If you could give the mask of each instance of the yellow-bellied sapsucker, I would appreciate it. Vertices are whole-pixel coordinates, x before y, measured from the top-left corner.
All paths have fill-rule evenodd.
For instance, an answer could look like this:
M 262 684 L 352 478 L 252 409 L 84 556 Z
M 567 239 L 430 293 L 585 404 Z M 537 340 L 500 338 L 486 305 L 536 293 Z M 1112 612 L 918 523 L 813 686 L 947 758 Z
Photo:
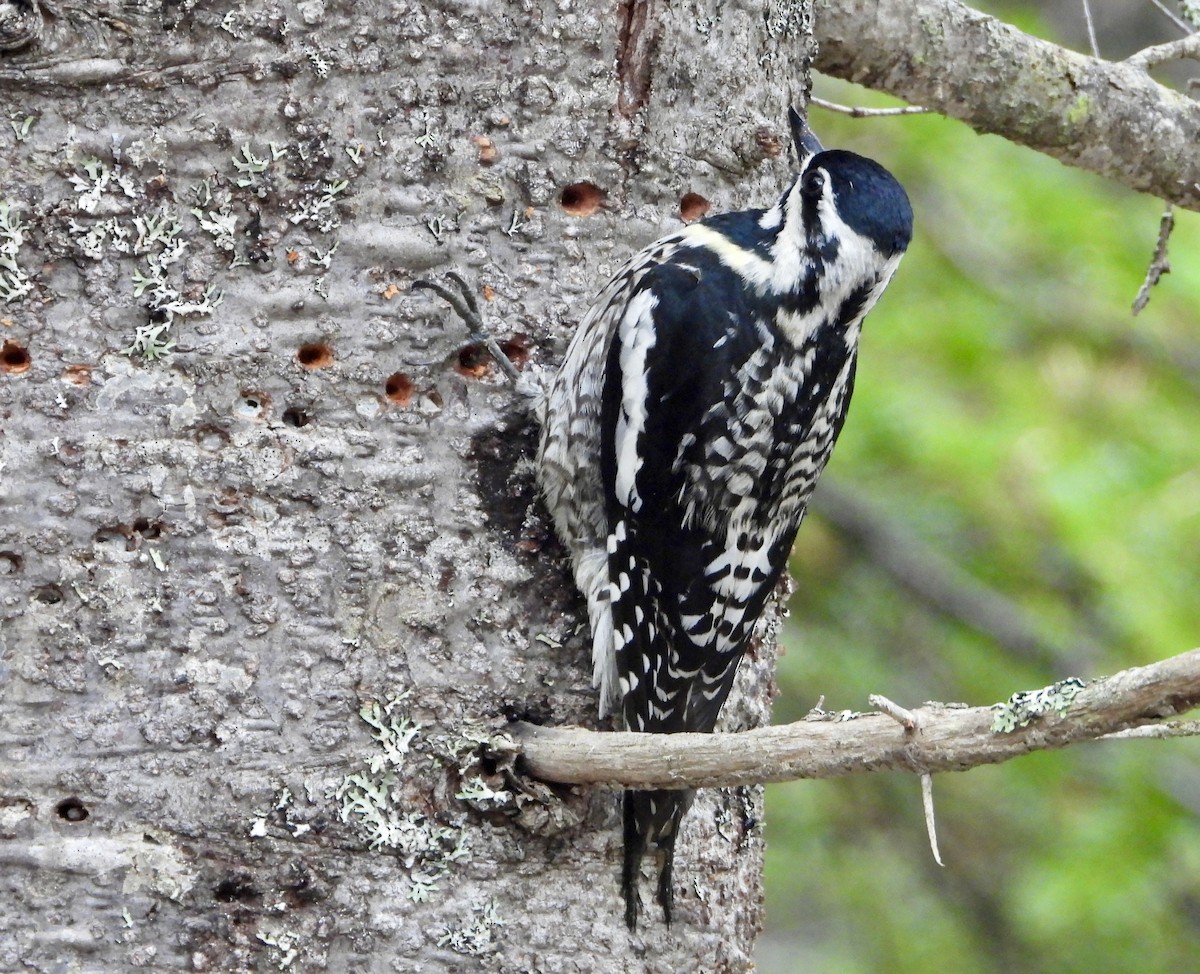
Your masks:
M 843 424 L 852 389 L 861 323 L 889 282 L 912 237 L 912 210 L 903 188 L 883 166 L 849 151 L 823 149 L 794 112 L 790 114 L 801 170 L 774 206 L 714 216 L 661 239 L 627 262 L 601 292 L 581 323 L 544 401 L 538 475 L 558 532 L 571 554 L 575 578 L 587 601 L 601 715 L 615 711 L 627 730 L 663 733 L 712 731 L 758 619 L 783 570 L 808 500 Z M 628 925 L 637 926 L 639 863 L 651 848 L 659 855 L 658 897 L 668 924 L 671 920 L 673 851 L 681 818 L 691 804 L 692 792 L 661 790 L 625 792 L 623 887 Z

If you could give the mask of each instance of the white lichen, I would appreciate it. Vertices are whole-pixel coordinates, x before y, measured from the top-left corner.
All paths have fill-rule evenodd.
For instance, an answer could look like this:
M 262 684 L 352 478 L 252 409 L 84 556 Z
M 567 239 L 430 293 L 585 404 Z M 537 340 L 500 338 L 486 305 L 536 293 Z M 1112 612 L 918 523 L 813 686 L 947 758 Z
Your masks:
M 1077 678 L 1069 678 L 1036 691 L 1022 691 L 1012 694 L 1007 702 L 991 707 L 995 712 L 991 728 L 994 733 L 1008 733 L 1028 725 L 1038 718 L 1052 712 L 1060 716 L 1064 714 L 1085 683 Z
M 133 177 L 118 168 L 111 167 L 93 157 L 88 157 L 80 163 L 84 173 L 72 173 L 67 175 L 67 179 L 79 195 L 76 201 L 78 208 L 84 213 L 95 214 L 105 193 L 111 190 L 118 191 L 128 199 L 136 199 L 138 195 L 138 187 Z
M 521 217 L 520 210 L 514 209 L 509 225 L 503 232 L 511 238 L 524 229 L 525 224 Z
M 233 252 L 235 248 L 235 241 L 234 234 L 237 222 L 237 218 L 226 204 L 215 210 L 205 210 L 198 207 L 190 210 L 191 214 L 197 219 L 201 228 L 213 238 L 214 244 L 218 249 L 227 252 Z
M 0 298 L 7 303 L 19 300 L 29 294 L 33 289 L 32 279 L 19 265 L 17 259 L 19 250 L 25 239 L 25 232 L 28 228 L 21 220 L 10 200 L 0 200 Z
M 256 933 L 257 939 L 268 946 L 272 947 L 278 953 L 275 959 L 278 970 L 285 970 L 294 962 L 299 955 L 299 945 L 300 939 L 297 934 L 284 930 L 273 931 L 262 929 Z
M 269 825 L 283 828 L 295 838 L 312 831 L 312 826 L 304 822 L 293 821 L 293 816 L 296 810 L 295 798 L 288 787 L 284 786 L 271 807 L 267 811 L 255 813 L 248 835 L 253 838 L 265 837 L 270 834 Z
M 455 796 L 459 800 L 467 801 L 480 810 L 485 811 L 492 807 L 499 809 L 508 806 L 514 801 L 511 791 L 504 789 L 493 789 L 480 774 L 463 781 L 462 786 Z
M 312 264 L 322 266 L 328 269 L 331 265 L 332 259 L 338 248 L 339 244 L 335 243 L 324 252 L 314 248 L 312 252 Z
M 228 33 L 235 38 L 240 39 L 244 39 L 246 35 L 245 30 L 247 23 L 247 19 L 244 10 L 230 10 L 223 18 L 220 24 L 220 28 Z
M 194 289 L 185 294 L 171 276 L 170 268 L 179 262 L 188 248 L 188 242 L 182 235 L 183 225 L 172 210 L 164 207 L 159 213 L 133 217 L 132 223 L 136 236 L 131 246 L 131 253 L 145 258 L 144 268 L 135 268 L 133 272 L 134 297 L 146 297 L 155 321 L 138 328 L 133 343 L 122 352 L 129 355 L 137 354 L 152 361 L 169 353 L 176 343 L 170 333 L 176 317 L 211 315 L 223 300 L 223 294 L 210 282 L 198 295 Z
M 141 258 L 131 273 L 133 297 L 142 299 L 149 308 L 151 321 L 137 327 L 133 339 L 121 352 L 151 361 L 168 356 L 177 343 L 172 333 L 176 317 L 211 315 L 220 304 L 223 296 L 214 283 L 185 287 L 174 270 L 189 250 L 189 236 L 185 231 L 184 218 L 172 207 L 164 204 L 155 211 L 142 211 L 128 217 L 109 216 L 93 221 L 71 218 L 67 225 L 82 255 L 98 262 L 114 254 Z M 140 200 L 145 196 L 135 179 L 119 166 L 112 166 L 92 157 L 80 162 L 80 170 L 66 176 L 77 193 L 75 203 L 80 217 L 96 216 L 106 195 Z M 221 250 L 231 248 L 236 221 L 227 209 L 190 211 Z M 192 190 L 198 199 L 212 203 L 211 184 L 207 180 Z
M 424 221 L 426 227 L 438 243 L 441 243 L 447 232 L 458 229 L 453 220 L 446 217 L 440 213 L 428 218 Z
M 436 145 L 437 139 L 431 128 L 431 121 L 427 115 L 423 119 L 424 131 L 415 138 L 416 144 L 424 149 L 431 149 Z
M 342 226 L 339 205 L 353 178 L 367 164 L 367 147 L 357 141 L 342 145 L 352 170 L 345 175 L 335 170 L 294 180 L 277 161 L 287 158 L 307 162 L 311 153 L 306 143 L 267 143 L 265 147 L 245 141 L 230 159 L 230 171 L 212 174 L 181 192 L 171 193 L 163 173 L 155 178 L 156 200 L 165 192 L 184 203 L 177 208 L 171 201 L 155 208 L 148 206 L 147 185 L 134 171 L 150 157 L 143 150 L 127 156 L 115 142 L 111 161 L 88 156 L 76 162 L 66 177 L 73 190 L 74 213 L 66 214 L 66 226 L 77 254 L 98 262 L 118 257 L 138 257 L 131 272 L 132 295 L 149 310 L 149 322 L 139 325 L 123 353 L 152 361 L 169 355 L 175 347 L 177 318 L 212 315 L 223 301 L 217 281 L 192 281 L 183 274 L 184 259 L 208 245 L 228 258 L 227 270 L 271 257 L 267 248 L 279 242 L 257 228 L 257 206 L 244 200 L 247 192 L 259 199 L 270 199 L 292 225 L 330 235 Z M 14 301 L 30 293 L 34 284 L 15 259 L 26 229 L 6 201 L 0 217 L 0 300 Z M 312 250 L 313 259 L 304 266 L 328 272 L 337 249 L 336 239 Z M 311 287 L 328 300 L 329 283 L 319 277 Z M 243 206 L 255 212 L 250 227 L 238 225 Z M 251 236 L 253 243 L 243 247 L 242 235 Z
M 323 53 L 315 47 L 311 45 L 306 45 L 303 52 L 313 66 L 314 72 L 321 79 L 328 77 L 332 67 L 330 63 Z
M 479 957 L 493 952 L 495 948 L 495 932 L 506 923 L 500 916 L 494 900 L 472 904 L 472 917 L 458 927 L 446 927 L 437 942 L 438 947 L 448 948 L 463 955 Z
M 392 696 L 384 703 L 373 701 L 360 708 L 360 716 L 371 728 L 378 751 L 365 759 L 366 770 L 346 776 L 328 795 L 337 802 L 340 820 L 355 826 L 373 850 L 385 849 L 394 853 L 409 872 L 408 898 L 418 902 L 429 899 L 440 888 L 439 883 L 449 872 L 452 864 L 468 857 L 468 838 L 458 821 L 438 822 L 423 812 L 406 809 L 401 785 L 404 779 L 397 772 L 410 761 L 412 743 L 419 736 L 420 727 L 399 711 L 404 696 Z
M 243 188 L 254 188 L 261 184 L 260 178 L 269 168 L 270 164 L 268 160 L 256 157 L 250 145 L 247 143 L 242 145 L 240 157 L 235 155 L 232 159 L 233 165 L 239 174 L 236 179 L 236 185 Z
M 405 699 L 403 694 L 390 696 L 386 702 L 370 701 L 361 708 L 359 714 L 362 720 L 373 728 L 371 736 L 380 746 L 382 752 L 367 759 L 368 767 L 375 773 L 381 773 L 389 769 L 399 769 L 405 762 L 410 750 L 410 746 L 421 730 L 420 726 L 398 711 Z
M 345 178 L 332 178 L 327 180 L 320 196 L 306 198 L 288 218 L 292 224 L 313 228 L 328 234 L 340 227 L 341 221 L 336 209 L 337 198 L 349 187 L 349 180 Z
M 14 137 L 19 144 L 27 141 L 31 132 L 33 126 L 37 121 L 39 116 L 35 114 L 22 115 L 16 114 L 10 118 L 10 125 L 14 133 Z

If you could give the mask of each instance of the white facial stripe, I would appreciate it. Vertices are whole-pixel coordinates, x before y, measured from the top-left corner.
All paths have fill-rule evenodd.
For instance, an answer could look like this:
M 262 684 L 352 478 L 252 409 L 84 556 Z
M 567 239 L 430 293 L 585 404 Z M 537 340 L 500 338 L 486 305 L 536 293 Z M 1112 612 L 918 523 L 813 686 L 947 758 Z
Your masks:
M 688 227 L 682 235 L 684 245 L 702 247 L 712 252 L 729 268 L 748 280 L 760 290 L 764 290 L 773 282 L 774 270 L 771 263 L 752 251 L 742 248 L 717 231 L 700 224 L 695 224 Z

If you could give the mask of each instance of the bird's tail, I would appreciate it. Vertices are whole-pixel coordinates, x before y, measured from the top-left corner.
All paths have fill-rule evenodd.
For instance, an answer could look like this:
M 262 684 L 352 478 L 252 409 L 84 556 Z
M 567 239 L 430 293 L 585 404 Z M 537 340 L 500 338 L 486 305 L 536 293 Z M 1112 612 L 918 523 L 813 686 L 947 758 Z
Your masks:
M 669 927 L 672 917 L 673 895 L 672 877 L 675 845 L 680 822 L 693 800 L 695 792 L 688 790 L 656 790 L 652 791 L 625 791 L 624 796 L 624 855 L 622 887 L 626 903 L 626 922 L 631 931 L 636 929 L 640 900 L 638 892 L 641 862 L 646 852 L 653 850 L 655 854 L 658 873 L 657 898 L 662 908 L 665 921 Z

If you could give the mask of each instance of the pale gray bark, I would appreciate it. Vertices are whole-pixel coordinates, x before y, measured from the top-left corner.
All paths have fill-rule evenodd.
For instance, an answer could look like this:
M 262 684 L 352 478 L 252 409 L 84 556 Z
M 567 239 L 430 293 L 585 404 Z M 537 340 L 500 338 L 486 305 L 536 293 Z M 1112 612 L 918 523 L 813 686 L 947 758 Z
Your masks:
M 807 4 L 521 3 L 67 4 L 0 3 L 0 77 L 7 117 L 0 135 L 0 277 L 0 477 L 0 970 L 746 971 L 761 918 L 761 789 L 704 793 L 679 845 L 677 923 L 667 932 L 653 908 L 636 937 L 624 930 L 618 892 L 619 814 L 611 792 L 563 790 L 566 805 L 508 793 L 475 757 L 470 732 L 510 714 L 563 725 L 596 723 L 580 604 L 532 491 L 530 423 L 511 389 L 464 351 L 464 330 L 435 296 L 408 290 L 414 279 L 457 269 L 482 290 L 499 338 L 529 349 L 531 367 L 553 367 L 588 297 L 629 253 L 678 223 L 680 197 L 697 192 L 719 209 L 771 201 L 788 176 L 785 108 L 797 93 Z M 749 664 L 727 730 L 766 722 L 775 619 Z M 566 187 L 586 181 L 604 195 L 593 216 L 571 216 L 560 203 Z M 139 338 L 143 352 L 174 341 L 166 358 L 122 353 Z
M 875 88 L 964 121 L 979 132 L 994 133 L 1140 191 L 1148 192 L 1189 209 L 1200 210 L 1200 102 L 1157 83 L 1146 71 L 1147 63 L 1114 63 L 1080 54 L 1028 35 L 1013 27 L 952 0 L 823 0 L 817 5 L 815 29 L 820 45 L 815 66 L 823 72 Z

